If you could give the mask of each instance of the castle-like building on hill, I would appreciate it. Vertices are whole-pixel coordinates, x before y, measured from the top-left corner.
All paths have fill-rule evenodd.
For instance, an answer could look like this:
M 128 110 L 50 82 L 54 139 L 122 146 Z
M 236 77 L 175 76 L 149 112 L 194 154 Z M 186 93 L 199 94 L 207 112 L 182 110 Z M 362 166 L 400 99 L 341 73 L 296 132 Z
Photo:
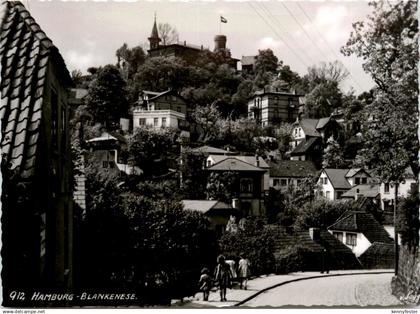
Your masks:
M 160 44 L 162 40 L 159 36 L 158 30 L 155 18 L 150 37 L 148 38 L 150 46 L 149 50 L 147 51 L 149 56 L 154 57 L 160 56 L 165 57 L 176 57 L 180 58 L 184 60 L 189 64 L 194 63 L 200 56 L 203 51 L 208 51 L 208 49 L 204 48 L 203 49 L 203 45 L 199 46 L 188 44 L 184 41 L 183 43 L 176 43 L 165 45 Z M 214 39 L 215 45 L 213 53 L 221 53 L 229 58 L 229 64 L 232 68 L 237 69 L 237 64 L 240 60 L 231 57 L 230 50 L 226 47 L 227 39 L 226 35 L 216 35 Z

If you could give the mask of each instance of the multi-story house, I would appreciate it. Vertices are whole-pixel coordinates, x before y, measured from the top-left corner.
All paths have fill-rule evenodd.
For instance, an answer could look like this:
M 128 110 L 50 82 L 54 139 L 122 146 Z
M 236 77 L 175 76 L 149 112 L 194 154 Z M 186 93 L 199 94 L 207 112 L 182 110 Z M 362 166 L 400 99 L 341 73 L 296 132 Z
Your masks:
M 316 175 L 317 171 L 315 165 L 310 161 L 301 161 L 285 160 L 281 160 L 276 162 L 270 162 L 270 167 L 269 171 L 270 177 L 270 187 L 271 187 L 277 190 L 286 191 L 290 186 L 296 187 L 300 185 L 307 178 Z
M 299 111 L 299 99 L 300 95 L 293 93 L 288 93 L 277 90 L 273 88 L 269 88 L 255 92 L 248 102 L 248 117 L 254 119 L 263 126 L 273 125 L 277 125 L 283 122 L 291 123 L 297 119 Z
M 2 68 L 1 73 L 1 97 L 0 114 L 1 120 L 2 184 L 2 268 L 3 306 L 31 306 L 31 300 L 28 294 L 24 300 L 11 300 L 11 291 L 31 292 L 44 290 L 66 292 L 71 290 L 73 275 L 73 215 L 71 157 L 70 150 L 68 94 L 72 81 L 61 54 L 20 2 L 4 1 L 0 5 L 0 25 L 1 31 L 0 56 Z
M 146 126 L 156 128 L 163 128 L 167 127 L 183 129 L 186 125 L 187 101 L 174 90 L 168 90 L 164 92 L 143 91 L 139 102 L 139 106 L 133 110 L 133 126 L 134 128 Z
M 388 248 L 392 248 L 393 241 L 380 223 L 376 221 L 372 214 L 362 211 L 347 211 L 340 217 L 339 217 L 335 223 L 328 227 L 328 231 L 340 241 L 350 248 L 355 255 L 363 261 L 363 260 L 368 263 L 370 267 L 375 267 L 374 263 L 363 257 L 367 250 L 373 246 L 377 248 L 376 253 L 378 258 L 382 260 L 388 260 L 386 267 L 392 267 L 393 259 L 393 252 L 387 253 Z M 380 251 L 384 252 L 382 256 L 380 256 Z M 387 250 L 378 250 L 383 247 Z
M 381 207 L 383 211 L 393 211 L 394 202 L 395 198 L 395 185 L 392 183 L 386 183 L 382 182 L 380 185 Z M 407 167 L 404 174 L 404 180 L 399 183 L 398 190 L 398 197 L 407 197 L 411 192 L 415 190 L 417 186 L 416 179 L 411 168 L 412 167 Z
M 305 118 L 296 120 L 293 125 L 291 140 L 289 144 L 291 160 L 313 160 L 318 166 L 322 158 L 323 148 L 325 147 L 327 140 L 331 137 L 337 141 L 341 140 L 342 131 L 340 126 L 331 116 L 326 118 L 316 119 L 309 119 Z
M 209 166 L 205 169 L 210 173 L 236 173 L 237 178 L 231 192 L 235 196 L 232 202 L 234 208 L 239 210 L 242 216 L 250 216 L 248 215 L 258 216 L 265 215 L 264 197 L 265 193 L 264 186 L 264 175 L 269 171 L 260 167 L 258 159 L 251 157 L 256 160 L 254 164 L 248 162 L 240 156 L 221 156 L 215 155 L 208 157 L 226 157 L 209 164 Z
M 365 184 L 372 183 L 372 179 L 369 173 L 362 168 L 346 169 L 337 169 L 325 168 L 321 170 L 318 181 L 319 190 L 315 192 L 319 195 L 329 200 L 336 200 L 341 198 L 343 194 L 349 190 L 354 186 L 361 184 Z

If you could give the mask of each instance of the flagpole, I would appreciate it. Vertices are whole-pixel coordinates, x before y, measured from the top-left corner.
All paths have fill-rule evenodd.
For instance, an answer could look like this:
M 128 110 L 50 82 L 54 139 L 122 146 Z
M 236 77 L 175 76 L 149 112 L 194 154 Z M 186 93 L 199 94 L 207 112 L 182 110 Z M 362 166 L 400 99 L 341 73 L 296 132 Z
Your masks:
M 219 18 L 219 34 L 221 34 L 221 23 L 222 25 L 221 19 L 221 15 Z

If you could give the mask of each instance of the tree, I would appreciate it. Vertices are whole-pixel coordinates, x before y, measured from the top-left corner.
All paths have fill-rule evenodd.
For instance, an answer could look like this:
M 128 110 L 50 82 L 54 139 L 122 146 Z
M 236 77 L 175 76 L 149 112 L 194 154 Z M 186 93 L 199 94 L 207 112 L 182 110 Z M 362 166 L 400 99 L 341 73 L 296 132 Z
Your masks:
M 209 175 L 206 188 L 207 194 L 208 199 L 218 200 L 230 204 L 233 199 L 237 197 L 238 190 L 239 178 L 237 173 L 232 171 L 226 172 L 213 172 Z
M 275 73 L 277 72 L 278 64 L 278 58 L 276 57 L 271 49 L 267 49 L 265 50 L 259 50 L 259 52 L 255 65 L 255 73 L 263 73 L 268 72 Z
M 217 143 L 220 139 L 221 131 L 220 133 L 220 128 L 222 120 L 223 120 L 221 114 L 214 103 L 210 104 L 212 105 L 196 107 L 191 116 L 193 121 L 198 125 L 200 134 L 198 141 L 205 144 Z
M 167 23 L 159 23 L 158 28 L 158 32 L 164 46 L 170 44 L 177 43 L 179 39 L 179 35 L 178 32 L 175 27 L 174 27 Z
M 365 114 L 366 126 L 363 132 L 363 138 L 366 144 L 362 154 L 364 164 L 374 169 L 375 174 L 384 182 L 393 182 L 395 186 L 394 219 L 396 221 L 398 192 L 399 184 L 403 179 L 404 172 L 407 166 L 411 166 L 417 178 L 418 168 L 418 140 L 416 136 L 417 122 L 418 75 L 417 71 L 418 55 L 418 21 L 416 15 L 417 2 L 411 1 L 400 1 L 395 3 L 385 2 L 371 2 L 374 11 L 368 16 L 368 22 L 358 22 L 353 25 L 353 30 L 347 43 L 341 50 L 346 56 L 355 55 L 364 59 L 363 68 L 370 75 L 377 85 L 374 102 L 366 106 Z M 398 274 L 398 234 L 395 228 L 395 273 Z
M 320 118 L 330 116 L 334 109 L 341 107 L 342 101 L 342 94 L 340 90 L 337 82 L 333 81 L 326 81 L 316 85 L 306 96 L 305 111 L 309 117 L 316 118 Z
M 343 150 L 340 146 L 337 141 L 336 142 L 333 138 L 329 138 L 327 142 L 327 146 L 324 150 L 323 160 L 322 164 L 323 168 L 341 168 L 346 167 L 346 164 L 343 157 Z
M 116 52 L 117 60 L 117 66 L 122 70 L 123 76 L 126 80 L 131 80 L 136 72 L 137 72 L 140 66 L 145 62 L 146 56 L 144 51 L 142 47 L 138 46 L 134 47 L 130 49 L 125 42 Z
M 113 129 L 118 128 L 119 119 L 127 115 L 128 113 L 128 103 L 126 97 L 126 85 L 118 69 L 112 65 L 107 65 L 104 67 L 99 69 L 95 75 L 89 86 L 88 93 L 85 99 L 86 104 L 89 111 L 93 116 L 96 122 L 103 123 L 109 129 Z

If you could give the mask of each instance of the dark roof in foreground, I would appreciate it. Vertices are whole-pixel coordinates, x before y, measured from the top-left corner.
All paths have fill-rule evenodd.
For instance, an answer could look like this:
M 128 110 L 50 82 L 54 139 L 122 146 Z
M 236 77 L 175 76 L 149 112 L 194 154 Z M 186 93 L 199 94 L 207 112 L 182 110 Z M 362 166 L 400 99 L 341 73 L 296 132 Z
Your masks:
M 52 59 L 57 65 L 58 76 L 62 83 L 70 87 L 72 83 L 70 75 L 58 50 L 20 2 L 8 2 L 2 1 L 0 5 L 1 30 L 0 47 L 1 69 L 1 100 L 0 113 L 2 137 L 1 145 L 2 157 L 8 168 L 17 172 L 24 178 L 30 177 L 34 172 L 36 155 L 42 117 L 42 108 L 44 101 L 44 90 L 47 79 L 48 64 Z
M 274 162 L 270 162 L 270 177 L 293 177 L 302 178 L 315 175 L 317 171 L 315 165 L 310 161 L 306 161 L 284 160 Z
M 393 243 L 393 241 L 382 225 L 374 218 L 372 214 L 362 211 L 347 211 L 332 225 L 327 228 L 330 230 L 335 230 L 355 232 L 362 233 L 371 243 L 376 242 L 389 243 Z
M 220 201 L 214 200 L 181 200 L 185 210 L 189 210 L 196 211 L 209 215 L 221 215 L 228 216 L 238 211 L 232 207 L 232 205 Z
M 292 157 L 294 155 L 298 155 L 306 153 L 310 151 L 315 145 L 318 139 L 319 138 L 313 137 L 312 137 L 307 140 L 302 140 L 295 148 L 291 153 Z
M 192 151 L 200 153 L 211 154 L 231 154 L 232 152 L 222 149 L 205 145 L 207 146 L 202 146 L 192 149 Z

